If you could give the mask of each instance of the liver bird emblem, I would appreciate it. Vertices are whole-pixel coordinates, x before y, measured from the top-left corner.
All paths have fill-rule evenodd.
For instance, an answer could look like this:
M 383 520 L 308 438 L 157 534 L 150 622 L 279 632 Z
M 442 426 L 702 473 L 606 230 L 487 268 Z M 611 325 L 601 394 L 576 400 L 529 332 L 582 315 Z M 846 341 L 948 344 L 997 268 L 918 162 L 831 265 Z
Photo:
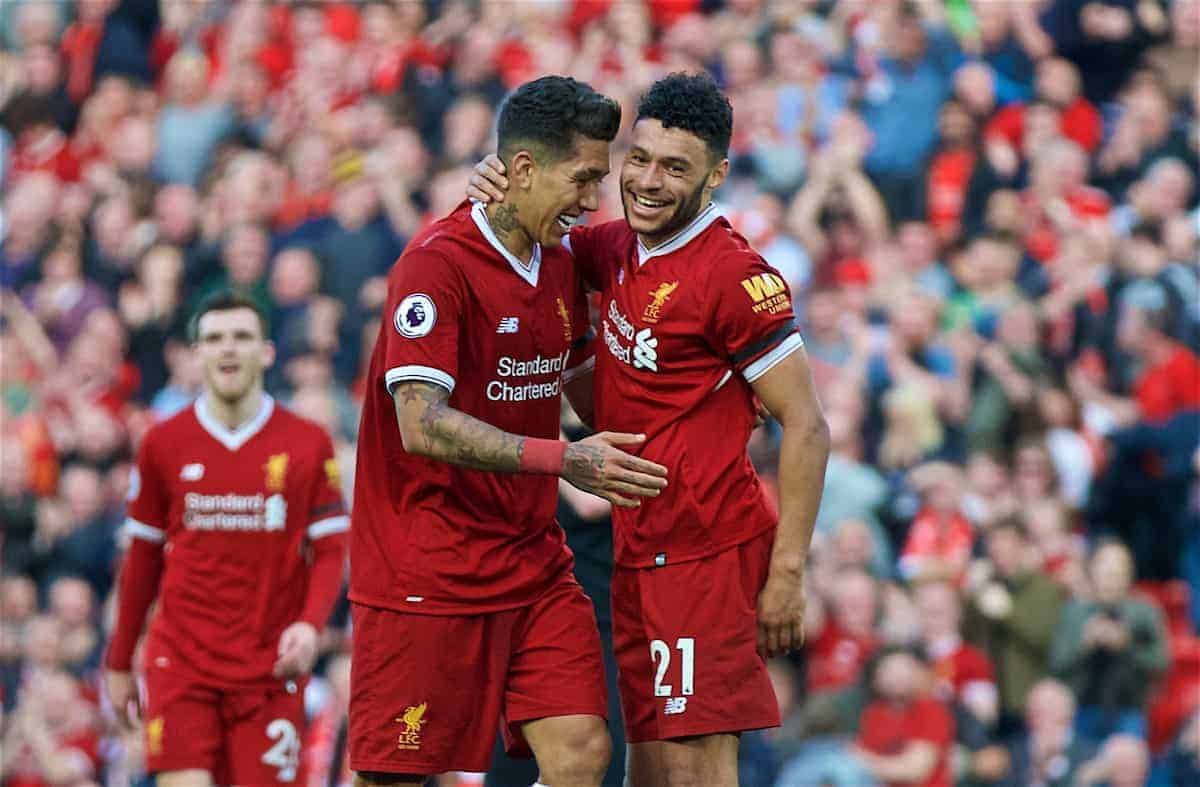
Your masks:
M 427 708 L 427 702 L 422 702 L 421 704 L 407 707 L 401 717 L 396 720 L 406 724 L 406 734 L 419 733 L 425 721 L 423 717 Z

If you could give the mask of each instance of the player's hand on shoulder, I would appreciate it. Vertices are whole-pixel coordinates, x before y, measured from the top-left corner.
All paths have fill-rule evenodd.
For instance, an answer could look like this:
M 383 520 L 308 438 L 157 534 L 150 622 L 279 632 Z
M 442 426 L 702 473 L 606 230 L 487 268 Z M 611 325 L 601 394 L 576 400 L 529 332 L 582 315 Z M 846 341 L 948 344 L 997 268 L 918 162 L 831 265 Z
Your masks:
M 133 730 L 140 716 L 140 705 L 136 683 L 132 672 L 123 671 L 105 670 L 105 686 L 110 702 L 119 725 L 122 729 L 129 731 Z
M 504 163 L 495 153 L 488 155 L 475 165 L 469 180 L 466 192 L 468 198 L 485 204 L 504 201 L 504 194 L 508 187 L 508 181 L 504 174 L 506 170 Z
M 308 674 L 316 661 L 318 646 L 318 632 L 314 626 L 304 621 L 298 621 L 288 626 L 281 634 L 278 647 L 278 658 L 273 669 L 274 676 L 278 678 L 293 678 Z
M 564 454 L 564 466 L 562 477 L 577 488 L 596 495 L 620 507 L 635 507 L 641 504 L 640 498 L 657 497 L 667 485 L 667 469 L 663 466 L 625 452 L 616 446 L 638 444 L 645 440 L 645 436 L 624 433 L 602 432 L 568 445 Z

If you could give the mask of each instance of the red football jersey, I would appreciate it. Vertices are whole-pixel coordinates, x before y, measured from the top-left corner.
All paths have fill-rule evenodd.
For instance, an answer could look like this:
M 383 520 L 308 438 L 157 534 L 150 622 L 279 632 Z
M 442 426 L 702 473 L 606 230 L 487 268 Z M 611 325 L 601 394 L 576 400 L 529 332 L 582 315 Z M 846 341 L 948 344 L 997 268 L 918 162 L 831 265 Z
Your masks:
M 872 701 L 863 712 L 860 722 L 858 745 L 878 755 L 893 756 L 900 754 L 909 743 L 921 741 L 933 744 L 938 750 L 937 766 L 927 779 L 919 783 L 921 787 L 951 787 L 950 748 L 954 741 L 955 723 L 951 712 L 941 703 L 922 696 L 903 705 L 897 705 L 883 698 Z M 901 782 L 883 782 L 890 787 Z
M 783 277 L 766 263 L 710 203 L 674 240 L 647 251 L 624 220 L 572 230 L 569 246 L 583 275 L 601 294 L 594 397 L 597 429 L 646 434 L 646 442 L 631 451 L 669 468 L 669 485 L 658 498 L 646 500 L 636 509 L 613 509 L 615 560 L 623 566 L 644 567 L 699 558 L 725 550 L 777 525 L 777 515 L 747 455 L 746 446 L 756 418 L 756 401 L 750 383 L 804 344 L 794 327 L 790 293 Z
M 475 471 L 404 451 L 391 391 L 403 381 L 428 381 L 450 390 L 449 406 L 508 432 L 540 438 L 558 438 L 562 383 L 590 367 L 588 307 L 570 256 L 563 249 L 536 249 L 528 266 L 508 252 L 492 232 L 483 207 L 464 204 L 413 239 L 390 273 L 385 316 L 370 364 L 360 433 L 351 537 L 351 600 L 361 604 L 427 614 L 475 614 L 527 605 L 572 562 L 563 532 L 555 519 L 558 479 L 552 475 L 510 474 Z
M 163 573 L 147 642 L 147 658 L 168 658 L 172 666 L 212 684 L 238 686 L 277 683 L 271 676 L 281 632 L 301 616 L 308 588 L 306 546 L 309 541 L 344 532 L 348 527 L 331 440 L 319 426 L 285 409 L 265 394 L 258 415 L 233 432 L 207 413 L 204 398 L 148 431 L 139 450 L 125 527 L 128 536 L 165 543 Z

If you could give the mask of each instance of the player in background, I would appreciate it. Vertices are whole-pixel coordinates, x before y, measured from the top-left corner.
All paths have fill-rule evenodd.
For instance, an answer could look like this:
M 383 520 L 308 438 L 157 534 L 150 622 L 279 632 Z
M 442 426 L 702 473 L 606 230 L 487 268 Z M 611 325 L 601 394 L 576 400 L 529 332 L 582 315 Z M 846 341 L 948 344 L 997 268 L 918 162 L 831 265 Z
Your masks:
M 598 428 L 646 433 L 638 454 L 668 467 L 675 483 L 638 509 L 614 509 L 613 628 L 628 742 L 627 776 L 630 787 L 665 785 L 736 786 L 738 732 L 779 725 L 778 709 L 763 659 L 803 645 L 804 570 L 823 483 L 829 440 L 784 281 L 724 219 L 711 197 L 727 175 L 733 109 L 710 77 L 672 74 L 656 82 L 642 99 L 619 181 L 626 220 L 573 229 L 566 242 L 585 280 L 601 294 L 601 333 L 594 375 L 594 423 Z M 755 423 L 758 399 L 784 427 L 779 462 L 780 506 L 776 513 L 746 455 L 745 446 Z M 507 205 L 512 190 L 499 162 L 490 156 L 476 168 L 469 197 Z
M 640 434 L 602 434 L 571 444 L 559 440 L 560 392 L 591 367 L 593 356 L 587 304 L 570 256 L 559 243 L 583 213 L 598 207 L 598 184 L 609 171 L 609 142 L 617 132 L 621 113 L 615 102 L 571 78 L 545 77 L 521 86 L 503 104 L 498 116 L 498 151 L 514 178 L 509 202 L 489 208 L 465 203 L 413 239 L 390 273 L 385 318 L 370 364 L 360 437 L 351 540 L 351 589 L 354 628 L 349 733 L 350 759 L 357 785 L 421 785 L 431 773 L 487 770 L 498 721 L 511 754 L 536 757 L 542 783 L 551 787 L 596 787 L 610 757 L 602 660 L 593 607 L 572 575 L 573 559 L 555 517 L 558 477 L 625 507 L 664 489 L 666 469 L 614 447 L 641 441 Z
M 130 664 L 151 603 L 158 601 L 143 650 L 145 706 L 141 713 L 148 772 L 157 774 L 157 787 L 205 787 L 216 784 L 260 785 L 296 783 L 304 721 L 303 688 L 317 654 L 317 637 L 338 595 L 344 570 L 346 518 L 331 441 L 322 428 L 290 412 L 263 391 L 264 372 L 275 358 L 264 317 L 252 300 L 220 292 L 203 303 L 191 323 L 194 345 L 203 363 L 204 390 L 193 406 L 149 429 L 139 449 L 125 526 L 130 545 L 121 570 L 117 619 L 106 656 L 108 694 L 120 722 L 130 728 L 138 694 Z

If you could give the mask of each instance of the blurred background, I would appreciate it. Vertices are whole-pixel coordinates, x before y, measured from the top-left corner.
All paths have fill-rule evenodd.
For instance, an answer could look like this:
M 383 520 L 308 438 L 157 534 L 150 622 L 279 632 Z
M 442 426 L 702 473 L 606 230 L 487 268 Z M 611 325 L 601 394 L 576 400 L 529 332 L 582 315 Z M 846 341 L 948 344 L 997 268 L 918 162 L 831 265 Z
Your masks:
M 0 737 L 0 785 L 126 785 L 143 780 L 139 739 L 118 734 L 97 688 L 99 658 L 109 623 L 130 457 L 148 426 L 189 404 L 201 381 L 183 329 L 190 310 L 210 291 L 229 286 L 254 296 L 269 313 L 280 358 L 269 374 L 270 391 L 332 432 L 350 490 L 359 407 L 389 268 L 414 232 L 461 201 L 470 166 L 493 148 L 494 109 L 511 87 L 545 73 L 571 74 L 621 101 L 625 122 L 612 154 L 618 167 L 640 92 L 668 71 L 711 71 L 736 107 L 731 176 L 716 197 L 735 226 L 789 281 L 834 442 L 809 573 L 807 649 L 771 664 L 785 727 L 742 736 L 742 785 L 747 787 L 887 784 L 876 757 L 910 737 L 936 743 L 943 766 L 909 783 L 936 785 L 1200 784 L 1200 290 L 1197 158 L 1200 153 L 1200 3 L 1196 0 L 424 0 L 328 2 L 245 0 L 3 0 L 0 4 L 0 471 Z M 343 603 L 323 635 L 323 658 L 308 691 L 307 786 L 349 785 L 344 755 L 349 624 Z M 606 503 L 566 487 L 559 512 L 606 630 L 611 549 Z M 772 485 L 779 429 L 766 423 L 748 449 Z M 881 730 L 888 708 L 948 721 L 931 729 Z M 499 758 L 488 783 L 528 785 L 534 772 Z M 622 216 L 615 174 L 593 222 Z M 443 785 L 482 783 L 483 775 L 448 775 Z

